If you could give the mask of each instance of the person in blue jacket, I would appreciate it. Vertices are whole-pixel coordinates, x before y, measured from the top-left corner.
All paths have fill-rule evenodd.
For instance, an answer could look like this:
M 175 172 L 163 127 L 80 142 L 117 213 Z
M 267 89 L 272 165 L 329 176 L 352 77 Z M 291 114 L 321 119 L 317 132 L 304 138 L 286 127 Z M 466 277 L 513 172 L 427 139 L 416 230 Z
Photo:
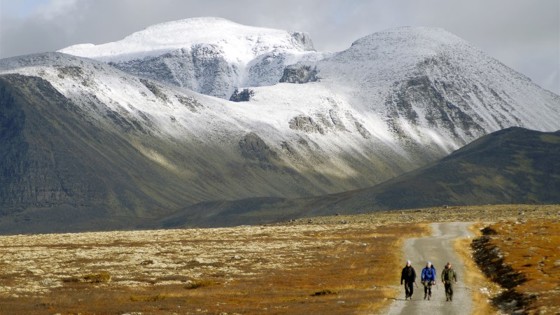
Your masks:
M 424 267 L 421 273 L 421 283 L 423 284 L 424 288 L 424 300 L 426 299 L 430 300 L 431 296 L 431 288 L 433 284 L 434 286 L 436 279 L 436 270 L 432 263 L 428 261 L 425 268 Z

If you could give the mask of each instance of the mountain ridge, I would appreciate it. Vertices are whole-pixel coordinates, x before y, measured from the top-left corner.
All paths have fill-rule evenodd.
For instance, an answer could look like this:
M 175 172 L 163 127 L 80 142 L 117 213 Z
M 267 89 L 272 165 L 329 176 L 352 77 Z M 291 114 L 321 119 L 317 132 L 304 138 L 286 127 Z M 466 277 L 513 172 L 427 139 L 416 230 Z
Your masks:
M 211 44 L 232 41 L 239 46 L 244 45 L 244 41 L 251 42 L 268 41 L 268 43 L 257 43 L 251 51 L 242 51 L 246 47 L 239 47 L 240 52 L 230 46 L 229 57 L 233 59 L 238 58 L 242 60 L 248 59 L 241 52 L 257 55 L 263 51 L 271 50 L 266 46 L 271 46 L 276 49 L 290 49 L 303 51 L 314 50 L 312 41 L 307 34 L 300 32 L 290 32 L 269 28 L 255 27 L 239 24 L 226 19 L 214 17 L 200 17 L 166 22 L 153 25 L 117 41 L 98 45 L 90 44 L 77 44 L 59 50 L 59 52 L 105 61 L 128 61 L 132 59 L 150 57 L 164 54 L 168 52 L 198 44 Z
M 398 210 L 437 207 L 444 213 L 446 207 L 506 204 L 560 204 L 560 196 L 556 193 L 560 187 L 560 130 L 553 132 L 541 132 L 515 127 L 511 127 L 485 136 L 431 164 L 404 174 L 372 187 L 323 196 L 297 199 L 273 198 L 252 198 L 244 200 L 221 200 L 188 207 L 160 221 L 160 227 L 167 228 L 189 226 L 204 226 L 241 225 L 248 222 L 258 224 L 324 215 L 355 214 L 392 210 Z
M 225 19 L 224 18 L 194 18 L 157 24 L 128 36 L 121 40 L 99 45 L 84 44 L 62 48 L 59 52 L 90 58 L 110 63 L 123 71 L 166 83 L 188 88 L 201 93 L 228 99 L 236 88 L 250 84 L 256 86 L 277 83 L 285 66 L 295 63 L 301 59 L 320 58 L 321 54 L 316 54 L 310 36 L 301 32 L 289 32 L 275 29 L 246 26 Z M 269 79 L 271 72 L 276 79 Z
M 0 160 L 0 169 L 21 171 L 0 173 L 0 182 L 4 183 L 2 202 L 6 208 L 17 208 L 17 217 L 29 217 L 28 226 L 41 225 L 41 218 L 67 217 L 76 226 L 85 227 L 90 222 L 106 222 L 106 226 L 122 227 L 121 217 L 132 225 L 169 216 L 181 209 L 197 208 L 197 213 L 187 211 L 194 222 L 216 207 L 228 207 L 221 200 L 260 198 L 256 204 L 326 195 L 370 187 L 431 163 L 482 136 L 512 126 L 548 131 L 560 129 L 560 97 L 541 88 L 457 37 L 441 29 L 421 28 L 402 28 L 358 39 L 349 49 L 338 53 L 269 51 L 260 55 L 251 66 L 256 84 L 245 86 L 247 97 L 240 102 L 228 101 L 230 90 L 238 86 L 240 75 L 218 50 L 202 63 L 195 63 L 191 53 L 173 52 L 136 60 L 131 64 L 106 62 L 59 53 L 47 53 L 0 60 L 0 76 L 4 88 L 19 95 L 16 99 L 2 98 L 0 105 L 0 116 L 6 117 L 0 130 L 10 130 L 13 122 L 20 122 L 14 134 L 2 131 L 0 145 L 9 148 Z M 193 84 L 207 88 L 206 95 L 174 81 L 176 67 L 168 67 L 170 62 L 192 66 Z M 21 148 L 27 146 L 37 153 L 22 161 L 39 168 L 36 173 L 14 165 L 11 156 L 26 156 Z M 79 180 L 89 173 L 99 185 L 93 190 Z M 69 203 L 56 196 L 65 196 L 63 186 L 75 196 L 87 196 Z M 18 111 L 43 123 L 31 124 L 33 120 L 18 120 Z M 79 205 L 84 222 L 72 216 L 73 207 Z M 424 51 L 405 50 L 413 44 L 420 46 L 431 43 Z M 243 215 L 228 217 L 229 222 L 243 223 Z M 47 192 L 39 202 L 34 196 L 36 192 Z M 40 115 L 47 110 L 49 120 Z M 295 212 L 286 209 L 285 217 Z M 50 161 L 50 166 L 36 161 Z M 222 97 L 212 96 L 219 90 Z M 44 93 L 42 102 L 36 97 Z M 2 220 L 17 220 L 8 216 Z

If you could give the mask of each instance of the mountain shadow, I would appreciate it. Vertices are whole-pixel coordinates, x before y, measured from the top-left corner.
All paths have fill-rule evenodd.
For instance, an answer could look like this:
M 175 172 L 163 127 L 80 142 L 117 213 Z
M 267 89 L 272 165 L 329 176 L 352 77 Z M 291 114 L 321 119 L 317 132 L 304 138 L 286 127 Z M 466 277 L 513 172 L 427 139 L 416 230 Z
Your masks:
M 517 127 L 513 127 L 484 136 L 433 164 L 402 175 L 374 187 L 318 197 L 298 199 L 256 198 L 232 201 L 224 201 L 195 205 L 163 220 L 162 225 L 168 227 L 174 226 L 195 225 L 209 226 L 260 223 L 303 217 L 332 214 L 351 214 L 385 210 L 392 210 L 453 205 L 516 204 L 560 204 L 560 131 L 552 132 L 540 132 Z M 186 219 L 185 214 L 199 212 L 202 207 L 206 216 L 194 215 Z
M 180 182 L 173 175 L 155 167 L 148 159 L 137 153 L 137 149 L 124 137 L 88 120 L 83 108 L 71 102 L 57 91 L 50 83 L 40 78 L 14 74 L 0 76 L 0 167 L 0 231 L 5 233 L 16 232 L 42 232 L 116 229 L 130 226 L 130 218 L 137 221 L 148 220 L 164 215 L 163 209 L 184 205 L 188 200 L 182 199 Z

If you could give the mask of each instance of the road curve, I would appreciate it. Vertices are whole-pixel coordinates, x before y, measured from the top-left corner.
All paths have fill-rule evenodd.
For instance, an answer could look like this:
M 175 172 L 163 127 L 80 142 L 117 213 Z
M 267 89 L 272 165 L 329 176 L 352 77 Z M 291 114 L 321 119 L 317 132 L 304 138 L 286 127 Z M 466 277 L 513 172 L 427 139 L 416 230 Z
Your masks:
M 391 315 L 404 314 L 470 314 L 472 310 L 472 297 L 464 282 L 465 270 L 463 263 L 455 252 L 452 243 L 458 238 L 463 238 L 471 235 L 467 228 L 472 223 L 456 222 L 450 223 L 432 223 L 433 234 L 428 237 L 408 239 L 404 247 L 404 257 L 401 265 L 396 267 L 400 270 L 404 267 L 406 260 L 411 260 L 416 271 L 418 288 L 414 287 L 414 294 L 411 301 L 405 301 L 404 287 L 402 287 L 398 297 L 392 304 L 387 313 Z M 432 287 L 432 300 L 423 300 L 423 287 L 420 282 L 421 269 L 425 267 L 427 261 L 431 261 L 437 269 L 437 287 Z M 458 283 L 454 284 L 454 297 L 453 302 L 446 302 L 444 289 L 441 280 L 441 271 L 447 262 L 451 262 L 457 274 Z

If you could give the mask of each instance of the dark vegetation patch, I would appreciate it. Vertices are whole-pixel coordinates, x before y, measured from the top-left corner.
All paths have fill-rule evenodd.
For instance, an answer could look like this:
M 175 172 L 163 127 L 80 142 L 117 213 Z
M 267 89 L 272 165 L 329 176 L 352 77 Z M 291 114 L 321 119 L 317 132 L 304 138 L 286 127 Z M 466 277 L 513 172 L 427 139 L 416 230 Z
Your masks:
M 487 277 L 493 281 L 498 283 L 503 287 L 507 289 L 512 289 L 526 281 L 525 276 L 516 271 L 509 265 L 504 262 L 503 254 L 497 246 L 491 243 L 491 237 L 484 235 L 472 241 L 472 247 L 474 254 L 475 261 L 481 268 Z
M 328 289 L 324 289 L 313 293 L 311 296 L 321 296 L 330 295 L 334 295 L 339 294 L 335 291 L 333 291 Z

